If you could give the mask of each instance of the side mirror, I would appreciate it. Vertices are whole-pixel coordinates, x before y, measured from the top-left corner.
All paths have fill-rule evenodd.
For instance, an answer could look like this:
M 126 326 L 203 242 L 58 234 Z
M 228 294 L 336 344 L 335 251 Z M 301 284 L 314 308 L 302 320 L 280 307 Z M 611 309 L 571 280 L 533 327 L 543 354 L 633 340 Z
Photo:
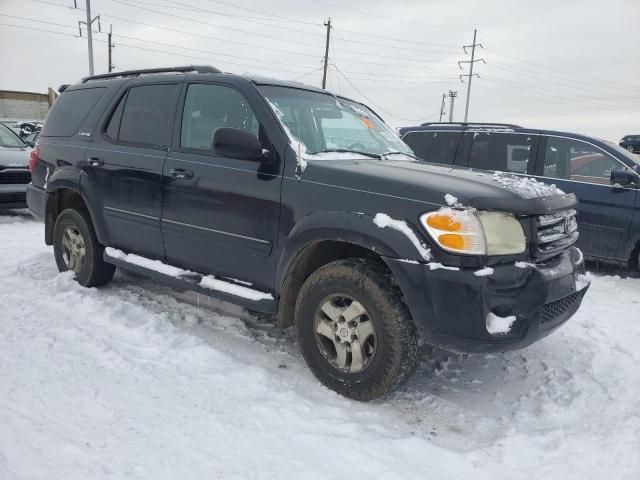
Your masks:
M 215 129 L 213 136 L 212 148 L 215 154 L 221 156 L 246 160 L 261 161 L 265 161 L 262 146 L 258 137 L 247 131 L 242 129 L 224 127 Z
M 626 186 L 637 183 L 638 179 L 638 174 L 631 170 L 611 170 L 610 177 L 611 184 L 614 185 Z

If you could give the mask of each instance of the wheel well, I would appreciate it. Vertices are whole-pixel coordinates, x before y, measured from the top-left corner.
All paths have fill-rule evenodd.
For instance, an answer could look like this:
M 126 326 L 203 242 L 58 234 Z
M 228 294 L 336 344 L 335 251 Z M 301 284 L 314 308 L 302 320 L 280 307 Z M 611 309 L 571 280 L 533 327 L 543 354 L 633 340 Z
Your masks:
M 283 329 L 293 324 L 295 305 L 298 293 L 304 282 L 314 271 L 327 264 L 337 260 L 349 258 L 366 258 L 379 263 L 387 268 L 379 255 L 371 249 L 350 243 L 339 241 L 325 240 L 312 243 L 307 246 L 293 259 L 288 267 L 281 286 L 277 322 L 278 327 Z
M 45 242 L 48 246 L 53 244 L 53 232 L 56 220 L 61 212 L 68 208 L 87 211 L 86 205 L 83 199 L 79 193 L 70 189 L 60 189 L 53 193 L 52 193 L 47 202 L 45 218 Z

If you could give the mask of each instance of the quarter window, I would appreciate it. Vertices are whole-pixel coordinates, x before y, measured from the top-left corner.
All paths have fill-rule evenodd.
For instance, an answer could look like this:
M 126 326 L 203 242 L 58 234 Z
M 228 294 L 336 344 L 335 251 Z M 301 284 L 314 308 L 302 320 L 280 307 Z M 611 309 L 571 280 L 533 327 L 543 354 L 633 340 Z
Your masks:
M 232 88 L 220 85 L 202 84 L 193 84 L 188 87 L 182 118 L 181 139 L 181 147 L 209 151 L 212 147 L 213 135 L 216 129 L 224 127 L 242 129 L 259 136 L 259 124 L 254 113 L 243 96 Z
M 594 146 L 578 140 L 554 137 L 548 137 L 545 150 L 543 175 L 547 177 L 603 184 L 610 184 L 611 169 L 620 170 L 625 167 L 614 158 Z
M 489 132 L 476 133 L 475 131 L 469 159 L 469 167 L 480 169 L 510 172 L 524 174 L 528 173 L 528 166 L 533 156 L 536 137 L 532 135 Z
M 454 159 L 460 143 L 462 135 L 460 132 L 409 132 L 403 139 L 418 157 L 428 162 L 446 164 L 453 164 Z
M 129 90 L 123 107 L 117 139 L 121 142 L 156 147 L 170 145 L 174 115 L 174 109 L 178 91 L 178 85 L 172 84 L 165 84 L 161 85 L 147 85 L 134 87 Z M 117 109 L 107 129 L 107 135 L 113 135 L 117 130 L 116 126 L 112 127 L 111 123 L 119 121 Z

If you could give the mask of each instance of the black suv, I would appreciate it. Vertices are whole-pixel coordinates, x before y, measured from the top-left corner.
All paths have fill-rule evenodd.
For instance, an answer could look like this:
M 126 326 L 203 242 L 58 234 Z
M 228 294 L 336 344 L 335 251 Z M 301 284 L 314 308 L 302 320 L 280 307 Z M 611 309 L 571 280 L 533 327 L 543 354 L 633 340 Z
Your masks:
M 576 312 L 588 285 L 580 252 L 573 245 L 578 235 L 575 222 L 576 199 L 537 182 L 458 171 L 422 162 L 375 113 L 361 103 L 301 84 L 222 73 L 213 67 L 187 67 L 92 76 L 64 89 L 46 119 L 32 164 L 33 180 L 27 194 L 30 210 L 45 221 L 45 243 L 52 245 L 59 270 L 74 270 L 77 282 L 88 287 L 108 283 L 116 266 L 152 276 L 178 288 L 191 289 L 275 315 L 280 328 L 294 325 L 304 358 L 315 375 L 327 386 L 353 399 L 368 400 L 382 395 L 407 377 L 419 360 L 422 340 L 453 351 L 476 352 L 499 351 L 523 347 L 548 334 Z
M 640 268 L 640 196 L 638 192 L 640 185 L 640 157 L 632 154 L 611 142 L 574 133 L 523 128 L 515 125 L 501 124 L 475 124 L 429 123 L 420 126 L 400 128 L 400 135 L 419 157 L 426 161 L 462 168 L 506 172 L 516 175 L 531 177 L 556 185 L 565 192 L 575 194 L 579 201 L 578 214 L 580 237 L 577 244 L 587 259 Z
M 628 135 L 623 137 L 619 144 L 622 148 L 624 148 L 631 153 L 640 154 L 640 135 Z

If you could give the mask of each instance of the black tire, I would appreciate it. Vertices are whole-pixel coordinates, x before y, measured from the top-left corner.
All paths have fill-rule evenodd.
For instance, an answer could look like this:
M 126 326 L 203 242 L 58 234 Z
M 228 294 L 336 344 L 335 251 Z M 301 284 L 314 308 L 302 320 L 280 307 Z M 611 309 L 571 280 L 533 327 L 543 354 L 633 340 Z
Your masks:
M 66 209 L 57 217 L 54 228 L 53 237 L 54 254 L 57 266 L 60 272 L 69 271 L 68 260 L 65 256 L 65 247 L 63 243 L 63 236 L 69 227 L 79 234 L 84 244 L 84 260 L 81 266 L 76 270 L 75 281 L 86 287 L 93 287 L 105 285 L 112 279 L 115 271 L 115 266 L 104 262 L 102 255 L 104 248 L 98 241 L 88 213 L 84 210 Z
M 362 259 L 345 259 L 332 262 L 318 269 L 305 281 L 299 293 L 295 311 L 295 326 L 297 338 L 303 355 L 308 366 L 321 383 L 340 394 L 356 400 L 369 401 L 384 395 L 399 385 L 413 372 L 419 361 L 422 350 L 414 323 L 397 287 L 392 283 L 390 274 L 382 265 Z M 368 347 L 373 351 L 360 371 L 353 372 L 338 368 L 330 359 L 318 338 L 325 340 L 316 334 L 319 312 L 328 297 L 344 295 L 357 302 L 366 310 L 365 321 L 371 321 L 375 330 L 375 346 Z

